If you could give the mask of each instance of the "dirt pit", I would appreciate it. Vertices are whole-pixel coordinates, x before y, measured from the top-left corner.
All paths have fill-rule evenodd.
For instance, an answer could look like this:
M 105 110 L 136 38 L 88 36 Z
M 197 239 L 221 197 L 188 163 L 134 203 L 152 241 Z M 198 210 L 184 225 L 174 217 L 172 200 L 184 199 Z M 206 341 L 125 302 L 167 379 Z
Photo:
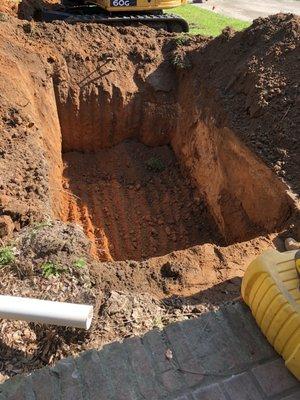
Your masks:
M 283 238 L 293 235 L 297 240 L 297 200 L 299 184 L 299 148 L 294 127 L 299 115 L 297 91 L 298 73 L 293 66 L 299 54 L 299 18 L 291 15 L 280 15 L 256 22 L 244 32 L 235 33 L 228 29 L 217 39 L 181 37 L 144 27 L 114 28 L 91 24 L 41 23 L 22 21 L 9 16 L 0 22 L 0 230 L 7 263 L 0 268 L 0 293 L 94 304 L 95 316 L 90 332 L 1 320 L 1 372 L 3 380 L 22 372 L 26 372 L 89 348 L 99 348 L 108 342 L 143 333 L 155 327 L 160 328 L 173 321 L 190 318 L 240 296 L 240 282 L 248 263 L 265 249 L 274 247 L 284 251 Z
M 193 189 L 189 178 L 183 174 L 170 146 L 149 147 L 135 141 L 126 141 L 110 149 L 102 150 L 94 154 L 88 154 L 72 152 L 65 153 L 63 157 L 65 165 L 64 174 L 64 187 L 71 191 L 65 219 L 83 226 L 93 245 L 93 252 L 100 260 L 144 260 L 151 257 L 165 255 L 173 251 L 186 249 L 192 246 L 205 243 L 218 242 L 218 229 L 208 211 L 203 198 Z

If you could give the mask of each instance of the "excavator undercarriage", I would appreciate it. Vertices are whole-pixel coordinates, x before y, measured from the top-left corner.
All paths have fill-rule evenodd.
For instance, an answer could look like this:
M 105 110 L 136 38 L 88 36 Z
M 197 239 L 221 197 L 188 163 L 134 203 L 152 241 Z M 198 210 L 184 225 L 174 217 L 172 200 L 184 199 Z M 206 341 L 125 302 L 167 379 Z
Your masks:
M 38 19 L 47 22 L 51 22 L 57 20 L 63 20 L 69 23 L 81 22 L 88 23 L 100 23 L 108 25 L 135 25 L 139 23 L 158 29 L 163 29 L 169 32 L 188 32 L 189 28 L 188 23 L 182 18 L 176 15 L 165 13 L 161 10 L 165 7 L 170 7 L 170 3 L 175 6 L 181 4 L 181 0 L 175 0 L 171 1 L 159 0 L 95 0 L 98 4 L 83 1 L 85 0 L 64 0 L 62 3 L 51 8 L 43 8 L 39 13 Z

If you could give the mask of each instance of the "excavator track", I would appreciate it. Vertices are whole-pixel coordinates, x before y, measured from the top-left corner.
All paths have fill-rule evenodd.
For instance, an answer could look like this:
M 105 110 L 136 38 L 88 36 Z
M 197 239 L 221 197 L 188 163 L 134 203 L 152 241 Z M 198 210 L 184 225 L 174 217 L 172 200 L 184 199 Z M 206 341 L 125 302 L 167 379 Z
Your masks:
M 133 25 L 139 23 L 158 29 L 164 29 L 170 32 L 188 32 L 189 28 L 188 23 L 182 18 L 176 15 L 161 13 L 152 14 L 142 13 L 108 13 L 98 9 L 93 14 L 88 7 L 77 7 L 70 9 L 58 10 L 44 9 L 40 12 L 39 19 L 46 22 L 52 22 L 58 20 L 62 20 L 71 23 L 81 22 L 86 23 L 99 23 L 109 25 Z

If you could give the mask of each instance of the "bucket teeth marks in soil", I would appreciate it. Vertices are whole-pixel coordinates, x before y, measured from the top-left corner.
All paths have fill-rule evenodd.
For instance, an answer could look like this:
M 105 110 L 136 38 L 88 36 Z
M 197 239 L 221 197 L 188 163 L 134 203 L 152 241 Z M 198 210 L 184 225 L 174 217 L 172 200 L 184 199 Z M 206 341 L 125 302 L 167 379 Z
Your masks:
M 90 239 L 93 244 L 93 255 L 100 260 L 112 260 L 108 246 L 108 240 L 104 231 L 103 226 L 104 217 L 102 216 L 101 209 L 98 205 L 98 201 L 99 195 L 97 189 L 90 185 L 85 185 L 85 193 L 82 194 L 85 201 L 85 204 L 82 210 L 88 209 L 88 215 L 87 224 L 83 223 L 84 230 L 90 230 Z
M 160 184 L 158 178 L 155 184 L 155 190 L 151 190 L 152 182 L 149 182 L 146 187 L 146 196 L 151 215 L 151 220 L 155 223 L 153 223 L 151 228 L 152 240 L 152 246 L 151 248 L 154 253 L 153 255 L 157 255 L 158 248 L 166 248 L 168 241 L 168 237 L 164 233 L 163 226 L 164 222 L 161 207 L 159 195 L 163 189 Z M 147 256 L 147 249 L 149 252 L 150 248 L 145 248 L 145 243 L 143 249 L 143 257 Z M 149 224 L 148 222 L 145 222 L 144 231 Z M 170 252 L 172 249 L 172 244 L 170 241 Z M 168 205 L 165 206 L 168 207 Z
M 129 225 L 129 233 L 131 237 L 133 249 L 136 253 L 138 259 L 142 259 L 142 248 L 143 242 L 142 231 L 144 222 L 146 218 L 145 217 L 148 213 L 148 209 L 145 200 L 144 192 L 140 190 L 140 185 L 136 193 L 132 190 L 129 190 L 127 198 L 128 204 L 128 216 L 129 220 L 133 219 L 134 215 L 142 209 L 144 212 L 143 220 L 141 224 L 136 224 L 135 228 Z M 138 206 L 139 204 L 138 210 L 134 206 L 134 200 L 137 195 L 139 198 Z M 152 235 L 147 238 L 148 243 L 151 243 Z
M 128 224 L 126 216 L 127 212 L 127 207 L 125 199 L 127 195 L 127 188 L 123 186 L 117 181 L 113 180 L 112 183 L 110 193 L 111 193 L 110 200 L 113 206 L 114 206 L 117 225 L 120 236 L 120 240 L 115 241 L 114 249 L 119 248 L 120 258 L 114 258 L 117 259 L 122 259 L 122 255 L 126 254 L 128 259 L 134 258 L 131 255 L 131 247 L 130 238 L 127 234 L 128 230 Z M 113 244 L 114 242 L 113 238 L 112 240 Z
M 95 240 L 95 244 L 97 248 L 97 257 L 101 260 L 108 260 L 112 261 L 113 259 L 110 252 L 109 247 L 109 240 L 106 231 L 109 231 L 105 227 L 104 222 L 106 218 L 102 209 L 99 204 L 102 204 L 101 194 L 100 190 L 94 189 L 93 186 L 89 192 L 89 198 L 91 202 L 92 206 L 93 213 L 90 214 L 92 218 L 94 218 L 96 222 L 92 222 L 95 228 L 94 230 Z
M 68 166 L 65 172 L 80 208 L 80 216 L 76 222 L 82 225 L 93 244 L 93 251 L 98 239 L 103 241 L 103 232 L 105 231 L 109 244 L 111 256 L 115 260 L 123 260 L 130 259 L 139 260 L 167 254 L 175 250 L 180 250 L 193 245 L 203 243 L 202 235 L 207 236 L 206 231 L 210 229 L 205 213 L 199 213 L 198 208 L 194 201 L 194 192 L 186 177 L 182 174 L 170 146 L 164 146 L 157 148 L 150 148 L 135 141 L 127 141 L 109 149 L 104 149 L 94 154 L 67 153 L 63 156 Z M 78 212 L 73 213 L 73 217 L 78 217 Z M 206 229 L 200 230 L 201 223 Z M 212 238 L 216 236 L 212 230 Z M 153 165 L 149 167 L 150 160 Z
M 109 211 L 107 216 L 108 226 L 109 227 L 108 231 L 109 245 L 110 251 L 114 258 L 120 259 L 122 253 L 121 249 L 122 245 L 122 242 L 120 234 L 118 216 L 117 212 L 118 212 L 116 204 L 113 200 L 114 200 L 115 196 L 114 192 L 112 190 L 112 186 L 109 182 L 104 186 L 103 191 L 105 203 L 103 203 L 107 208 Z M 119 242 L 121 245 L 116 246 Z

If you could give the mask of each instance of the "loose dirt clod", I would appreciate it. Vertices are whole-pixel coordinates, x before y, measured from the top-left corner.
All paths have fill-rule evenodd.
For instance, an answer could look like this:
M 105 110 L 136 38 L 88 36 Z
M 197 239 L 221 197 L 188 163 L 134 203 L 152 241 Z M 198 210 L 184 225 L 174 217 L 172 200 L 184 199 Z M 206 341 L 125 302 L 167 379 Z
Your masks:
M 257 20 L 246 31 L 237 33 L 227 28 L 217 39 L 195 37 L 181 42 L 175 35 L 142 27 L 110 27 L 92 24 L 43 23 L 19 20 L 9 15 L 0 24 L 0 248 L 8 249 L 11 255 L 0 268 L 0 292 L 6 294 L 95 304 L 95 317 L 90 332 L 2 320 L 0 326 L 2 345 L 0 350 L 2 379 L 52 363 L 63 357 L 133 335 L 205 312 L 239 296 L 241 276 L 250 260 L 266 248 L 276 245 L 284 251 L 284 239 L 292 236 L 299 242 L 297 205 L 300 179 L 299 161 L 300 157 L 297 123 L 299 119 L 299 72 L 295 67 L 299 57 L 299 16 L 279 15 Z M 23 3 L 23 17 L 33 17 L 30 1 Z
M 0 216 L 0 238 L 6 237 L 10 237 L 12 234 L 14 230 L 14 224 L 10 216 L 6 215 L 2 216 Z

